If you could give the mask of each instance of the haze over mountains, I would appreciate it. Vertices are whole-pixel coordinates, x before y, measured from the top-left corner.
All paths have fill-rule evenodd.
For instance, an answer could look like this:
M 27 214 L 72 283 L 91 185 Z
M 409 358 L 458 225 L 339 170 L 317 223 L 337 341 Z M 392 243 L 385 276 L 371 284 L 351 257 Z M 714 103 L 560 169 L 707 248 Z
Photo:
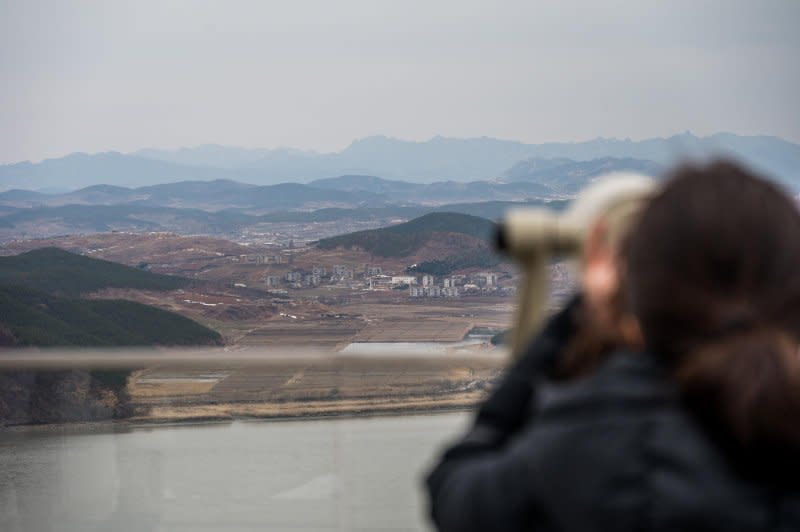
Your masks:
M 800 177 L 800 145 L 771 136 L 740 136 L 727 132 L 701 138 L 685 132 L 668 138 L 659 138 L 637 141 L 600 138 L 584 142 L 532 144 L 488 138 L 460 139 L 436 137 L 424 142 L 407 141 L 378 136 L 357 140 L 340 152 L 324 154 L 287 149 L 266 150 L 207 145 L 170 151 L 149 149 L 127 154 L 109 152 L 91 155 L 79 153 L 35 163 L 26 162 L 0 166 L 0 189 L 22 189 L 33 190 L 51 187 L 74 189 L 97 184 L 137 187 L 191 180 L 201 181 L 223 179 L 263 185 L 291 182 L 307 183 L 314 180 L 342 175 L 366 175 L 415 183 L 451 181 L 463 182 L 518 178 L 524 168 L 533 169 L 545 167 L 553 163 L 541 159 L 567 159 L 578 162 L 608 159 L 646 161 L 634 163 L 650 168 L 665 168 L 686 157 L 705 158 L 717 155 L 732 156 L 796 188 Z
M 186 235 L 213 235 L 236 239 L 246 234 L 271 233 L 270 223 L 304 223 L 305 239 L 314 233 L 313 223 L 327 222 L 329 226 L 317 237 L 395 223 L 439 210 L 496 219 L 515 202 L 562 202 L 571 198 L 596 177 L 613 171 L 632 171 L 658 176 L 683 157 L 702 158 L 731 153 L 796 191 L 800 191 L 800 146 L 774 137 L 747 137 L 724 133 L 702 138 L 688 134 L 641 141 L 601 139 L 577 143 L 526 144 L 489 138 L 457 139 L 437 137 L 425 142 L 412 142 L 374 136 L 354 142 L 341 152 L 325 154 L 292 150 L 243 149 L 209 145 L 172 151 L 144 150 L 129 154 L 111 152 L 92 155 L 78 153 L 39 162 L 0 166 L 0 217 L 0 241 L 108 231 L 168 231 Z M 53 193 L 55 187 L 68 192 Z
M 362 175 L 348 175 L 314 180 L 307 184 L 287 183 L 272 185 L 253 185 L 231 180 L 185 181 L 133 188 L 106 184 L 94 185 L 70 192 L 58 194 L 46 194 L 29 190 L 15 189 L 0 193 L 0 205 L 19 208 L 58 207 L 70 205 L 128 205 L 140 207 L 194 208 L 212 211 L 242 209 L 262 214 L 279 210 L 310 209 L 328 207 L 375 207 L 406 204 L 441 204 L 457 202 L 496 201 L 519 201 L 531 198 L 559 198 L 571 196 L 597 176 L 614 171 L 637 171 L 656 176 L 662 169 L 656 163 L 635 159 L 602 158 L 579 163 L 568 159 L 524 160 L 510 167 L 502 179 L 478 181 L 443 181 L 426 184 Z

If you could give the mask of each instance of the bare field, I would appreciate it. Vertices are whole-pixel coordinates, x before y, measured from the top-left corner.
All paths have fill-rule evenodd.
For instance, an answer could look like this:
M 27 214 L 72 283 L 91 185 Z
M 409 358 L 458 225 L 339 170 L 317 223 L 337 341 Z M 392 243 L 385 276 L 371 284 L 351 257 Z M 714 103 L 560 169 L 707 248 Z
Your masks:
M 507 362 L 506 358 L 498 355 L 472 358 L 441 357 L 404 359 L 373 357 L 369 358 L 333 356 L 317 360 L 292 362 L 284 360 L 256 368 L 210 368 L 202 370 L 155 368 L 134 373 L 129 382 L 132 402 L 141 419 L 162 420 L 190 419 L 194 417 L 278 417 L 439 408 L 471 405 L 480 400 L 500 373 Z
M 366 319 L 401 320 L 409 320 L 421 323 L 434 319 L 492 328 L 505 328 L 511 326 L 516 300 L 500 297 L 465 297 L 448 300 L 424 300 L 416 301 L 405 299 L 380 300 L 378 295 L 375 299 L 366 299 L 350 303 L 344 306 L 347 313 L 363 315 Z
M 241 345 L 273 345 L 277 346 L 298 345 L 307 347 L 337 349 L 351 342 L 364 325 L 363 320 L 355 319 L 319 319 L 315 320 L 303 319 L 294 319 L 284 316 L 276 318 L 254 328 L 241 337 L 237 343 Z
M 398 320 L 386 319 L 379 323 L 371 323 L 355 336 L 354 341 L 359 342 L 456 342 L 462 340 L 472 327 L 470 323 L 449 322 L 442 320 L 427 320 L 423 321 L 411 320 Z

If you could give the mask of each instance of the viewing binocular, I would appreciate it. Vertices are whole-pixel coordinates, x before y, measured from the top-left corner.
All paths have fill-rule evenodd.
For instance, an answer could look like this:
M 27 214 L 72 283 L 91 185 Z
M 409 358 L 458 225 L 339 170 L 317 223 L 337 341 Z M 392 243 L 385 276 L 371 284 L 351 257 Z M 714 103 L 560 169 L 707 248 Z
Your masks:
M 498 226 L 495 245 L 499 252 L 509 255 L 522 269 L 522 278 L 518 293 L 518 306 L 511 343 L 513 357 L 519 356 L 538 329 L 546 314 L 546 307 L 550 294 L 549 271 L 548 266 L 552 260 L 559 258 L 577 258 L 581 256 L 587 238 L 597 223 L 602 220 L 606 225 L 608 234 L 615 245 L 630 228 L 632 216 L 655 191 L 655 183 L 651 178 L 637 174 L 612 174 L 597 179 L 580 193 L 563 213 L 545 208 L 523 208 L 510 210 Z

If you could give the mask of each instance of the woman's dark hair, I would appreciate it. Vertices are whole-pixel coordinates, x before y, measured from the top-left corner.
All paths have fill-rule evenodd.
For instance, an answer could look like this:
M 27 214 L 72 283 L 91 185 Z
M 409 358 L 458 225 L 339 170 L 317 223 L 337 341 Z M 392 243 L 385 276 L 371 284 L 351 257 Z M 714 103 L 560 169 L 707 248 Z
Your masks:
M 774 185 L 735 164 L 721 161 L 704 166 L 679 167 L 643 212 L 625 247 L 627 287 L 626 301 L 632 313 L 638 318 L 648 350 L 665 362 L 675 376 L 692 411 L 743 450 L 800 450 L 800 242 L 800 213 L 794 201 Z

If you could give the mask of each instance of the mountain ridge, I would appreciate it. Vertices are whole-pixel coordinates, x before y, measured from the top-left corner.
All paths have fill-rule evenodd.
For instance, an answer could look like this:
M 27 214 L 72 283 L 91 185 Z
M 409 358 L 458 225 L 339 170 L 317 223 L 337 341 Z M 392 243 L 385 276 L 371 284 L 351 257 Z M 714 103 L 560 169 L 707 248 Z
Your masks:
M 225 209 L 256 209 L 262 212 L 283 209 L 306 209 L 327 206 L 351 206 L 412 203 L 421 204 L 466 202 L 492 200 L 498 201 L 561 197 L 565 194 L 572 194 L 599 174 L 617 171 L 636 171 L 657 174 L 661 167 L 653 162 L 634 159 L 604 158 L 590 161 L 528 159 L 520 162 L 506 171 L 503 178 L 479 181 L 439 181 L 431 183 L 417 183 L 374 176 L 349 174 L 313 180 L 307 183 L 280 183 L 272 185 L 256 185 L 228 179 L 192 180 L 129 188 L 111 184 L 97 184 L 66 193 L 49 194 L 15 189 L 0 193 L 0 205 L 19 207 L 61 206 L 75 204 L 94 204 L 99 205 L 132 204 L 159 207 L 188 207 L 213 211 Z M 571 179 L 575 182 L 564 186 Z
M 335 175 L 362 174 L 421 183 L 450 180 L 464 182 L 497 178 L 519 161 L 532 158 L 566 158 L 583 161 L 607 157 L 645 159 L 667 167 L 685 159 L 707 159 L 714 156 L 734 157 L 782 182 L 796 186 L 800 176 L 800 145 L 774 136 L 739 135 L 722 132 L 700 138 L 687 132 L 679 135 L 638 140 L 598 138 L 579 142 L 554 142 L 531 144 L 487 137 L 462 139 L 439 136 L 420 142 L 375 136 L 358 139 L 339 152 L 321 153 L 287 149 L 265 150 L 216 146 L 212 155 L 199 148 L 185 148 L 173 151 L 148 149 L 126 154 L 111 152 L 91 155 L 78 153 L 36 163 L 25 162 L 0 166 L 0 187 L 33 189 L 50 186 L 65 186 L 68 178 L 72 188 L 104 182 L 111 184 L 136 186 L 185 180 L 207 180 L 223 178 L 265 184 L 290 181 L 306 182 Z

